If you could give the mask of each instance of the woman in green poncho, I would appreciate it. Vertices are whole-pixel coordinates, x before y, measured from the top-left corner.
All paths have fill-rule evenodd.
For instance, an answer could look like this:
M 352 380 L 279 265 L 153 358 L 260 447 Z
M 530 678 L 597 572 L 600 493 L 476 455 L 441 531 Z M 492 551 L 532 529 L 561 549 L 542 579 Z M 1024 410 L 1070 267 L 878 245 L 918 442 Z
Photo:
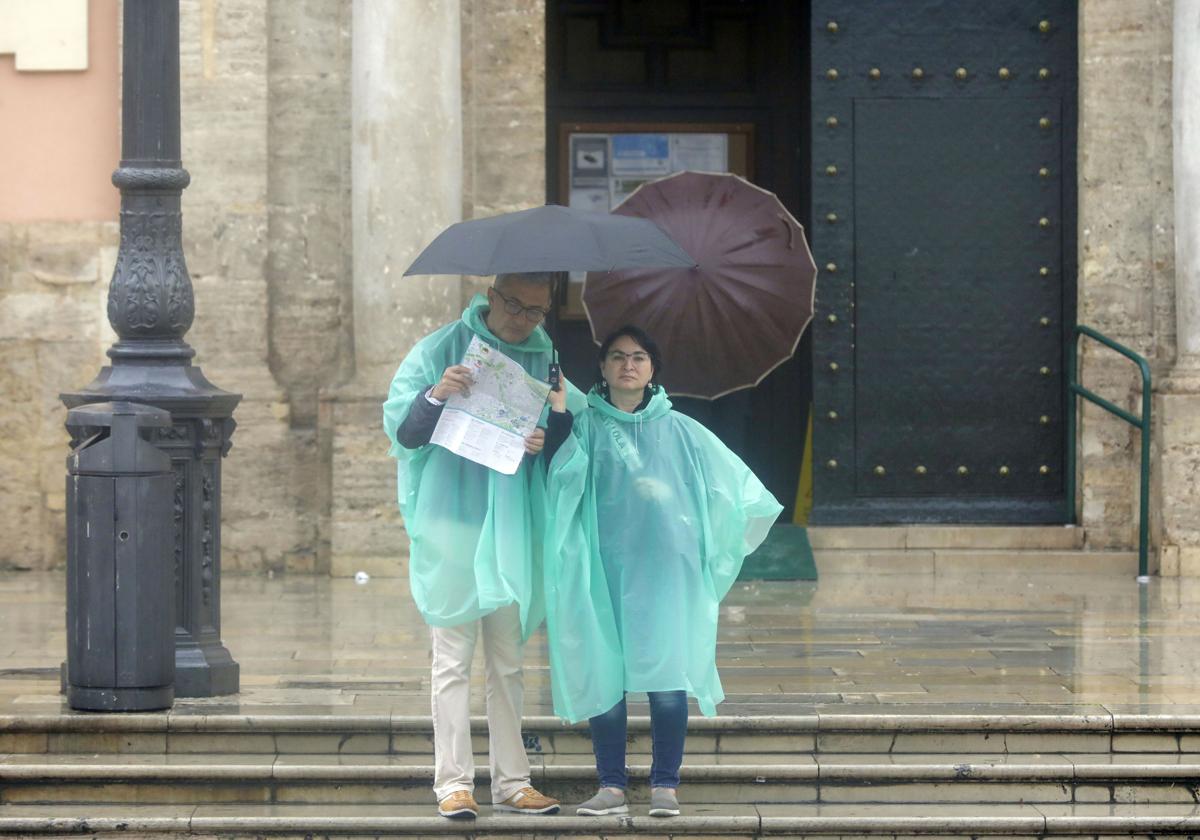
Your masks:
M 760 544 L 782 508 L 742 461 L 701 424 L 675 411 L 656 378 L 662 369 L 656 344 L 641 330 L 626 326 L 609 336 L 600 348 L 600 379 L 588 395 L 588 408 L 574 418 L 565 409 L 565 393 L 552 393 L 546 456 L 551 458 L 547 486 L 549 511 L 544 573 L 553 698 L 557 714 L 571 721 L 589 719 L 600 785 L 599 793 L 576 809 L 582 816 L 628 813 L 625 797 L 626 692 L 646 692 L 650 701 L 653 749 L 650 815 L 669 816 L 680 813 L 676 796 L 687 722 L 687 694 L 694 696 L 703 714 L 711 716 L 724 696 L 715 664 L 718 605 L 735 580 L 745 557 Z

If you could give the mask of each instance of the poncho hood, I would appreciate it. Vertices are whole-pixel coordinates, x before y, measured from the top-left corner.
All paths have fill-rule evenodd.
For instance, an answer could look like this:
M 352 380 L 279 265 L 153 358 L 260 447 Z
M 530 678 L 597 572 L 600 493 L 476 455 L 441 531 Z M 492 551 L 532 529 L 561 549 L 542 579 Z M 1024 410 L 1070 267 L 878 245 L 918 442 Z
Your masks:
M 471 330 L 493 346 L 504 351 L 523 353 L 534 353 L 551 352 L 552 343 L 548 334 L 540 324 L 522 344 L 511 344 L 495 336 L 487 326 L 486 315 L 490 308 L 486 295 L 477 292 L 461 315 L 462 322 Z
M 671 411 L 672 404 L 664 389 L 660 386 L 650 400 L 646 407 L 639 411 L 631 413 L 620 410 L 606 399 L 594 386 L 587 395 L 588 405 L 603 414 L 623 423 L 636 423 L 659 418 Z

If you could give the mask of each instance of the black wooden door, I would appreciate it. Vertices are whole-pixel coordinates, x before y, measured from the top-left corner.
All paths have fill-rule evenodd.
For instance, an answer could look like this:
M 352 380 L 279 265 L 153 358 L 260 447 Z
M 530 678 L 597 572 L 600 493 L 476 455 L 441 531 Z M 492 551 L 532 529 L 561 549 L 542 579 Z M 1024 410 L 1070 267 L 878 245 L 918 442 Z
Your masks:
M 930 522 L 1063 522 L 1065 337 L 1074 321 L 1075 226 L 1076 4 L 1067 0 L 814 0 L 812 8 L 812 241 L 820 272 L 814 335 L 814 523 Z
M 547 119 L 547 200 L 561 203 L 560 126 L 571 123 L 662 123 L 741 124 L 753 126 L 752 181 L 773 192 L 808 227 L 807 83 L 808 0 L 549 0 L 546 5 Z M 675 407 L 705 424 L 745 460 L 786 507 L 780 521 L 790 521 L 801 464 L 811 392 L 809 342 L 806 335 L 793 358 L 775 370 L 758 387 L 716 400 L 674 399 Z M 573 381 L 587 388 L 596 377 L 596 347 L 586 320 L 560 322 L 556 337 L 564 370 Z

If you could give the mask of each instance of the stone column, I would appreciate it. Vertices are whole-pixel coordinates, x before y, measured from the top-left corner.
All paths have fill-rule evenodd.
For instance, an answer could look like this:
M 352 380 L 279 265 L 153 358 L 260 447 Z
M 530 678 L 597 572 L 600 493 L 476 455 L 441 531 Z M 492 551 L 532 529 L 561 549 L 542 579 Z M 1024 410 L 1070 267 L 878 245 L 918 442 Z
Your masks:
M 402 278 L 402 274 L 419 250 L 446 226 L 462 218 L 461 18 L 459 0 L 410 0 L 400 3 L 354 0 L 352 28 L 352 180 L 354 344 L 355 376 L 349 384 L 323 395 L 319 421 L 325 443 L 331 450 L 330 571 L 342 576 L 360 569 L 383 575 L 403 573 L 404 539 L 395 505 L 395 470 L 386 454 L 380 407 L 400 360 L 417 340 L 461 314 L 460 280 L 454 277 Z
M 1175 0 L 1173 39 L 1173 149 L 1176 249 L 1176 310 L 1178 355 L 1176 365 L 1178 371 L 1200 372 L 1200 104 L 1197 100 L 1200 96 L 1200 0 Z
M 1173 369 L 1158 390 L 1156 402 L 1162 520 L 1161 574 L 1200 574 L 1200 0 L 1175 0 L 1173 34 L 1173 179 L 1175 207 L 1175 265 L 1176 359 Z

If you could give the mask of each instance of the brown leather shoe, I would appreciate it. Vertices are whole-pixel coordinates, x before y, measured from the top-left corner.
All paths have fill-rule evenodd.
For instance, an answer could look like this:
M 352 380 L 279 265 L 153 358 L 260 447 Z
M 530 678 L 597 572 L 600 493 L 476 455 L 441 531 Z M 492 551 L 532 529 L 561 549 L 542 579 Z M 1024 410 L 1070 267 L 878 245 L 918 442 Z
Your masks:
M 438 811 L 441 816 L 452 819 L 472 819 L 477 818 L 479 807 L 470 791 L 460 790 L 450 794 L 439 802 Z
M 559 801 L 545 796 L 532 787 L 524 787 L 507 800 L 493 806 L 495 811 L 503 811 L 527 814 L 554 814 L 558 812 L 560 807 Z

